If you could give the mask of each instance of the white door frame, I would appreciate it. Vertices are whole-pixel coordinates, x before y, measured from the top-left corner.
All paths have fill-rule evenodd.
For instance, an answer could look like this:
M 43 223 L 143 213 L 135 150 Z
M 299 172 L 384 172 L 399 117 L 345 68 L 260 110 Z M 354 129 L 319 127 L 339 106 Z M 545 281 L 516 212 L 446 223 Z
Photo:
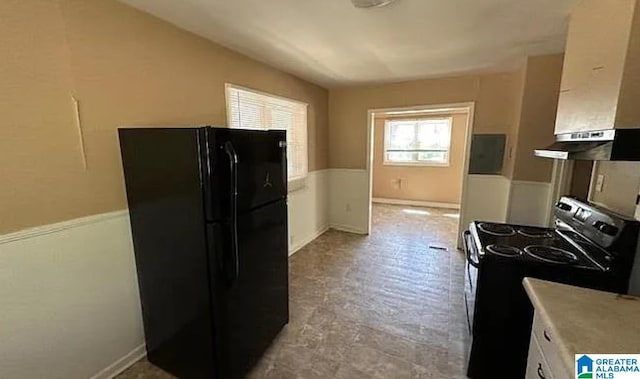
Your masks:
M 428 105 L 403 107 L 383 108 L 369 109 L 367 118 L 368 122 L 367 133 L 367 149 L 366 172 L 368 176 L 367 184 L 368 186 L 367 194 L 368 200 L 367 216 L 368 220 L 366 234 L 371 234 L 372 218 L 371 211 L 372 207 L 373 177 L 374 139 L 375 115 L 379 113 L 410 111 L 414 111 L 423 110 L 427 112 L 430 110 L 442 112 L 447 110 L 458 111 L 465 110 L 468 115 L 467 119 L 464 156 L 464 160 L 462 176 L 462 192 L 460 202 L 460 214 L 458 230 L 459 235 L 464 231 L 465 226 L 461 224 L 463 219 L 462 215 L 466 208 L 466 197 L 470 153 L 472 132 L 474 123 L 475 107 L 475 102 L 466 102 Z

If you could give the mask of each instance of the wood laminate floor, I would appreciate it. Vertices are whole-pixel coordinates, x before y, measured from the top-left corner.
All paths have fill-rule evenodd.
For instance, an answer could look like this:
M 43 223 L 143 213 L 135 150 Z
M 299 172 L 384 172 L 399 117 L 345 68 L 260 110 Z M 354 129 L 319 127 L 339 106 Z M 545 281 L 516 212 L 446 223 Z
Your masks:
M 373 231 L 369 237 L 331 230 L 322 235 L 290 258 L 290 321 L 260 362 L 250 374 L 249 378 L 343 378 L 347 379 L 370 378 L 464 378 L 464 351 L 467 335 L 467 328 L 463 294 L 464 256 L 455 246 L 458 219 L 456 211 L 374 204 L 373 209 Z M 121 374 L 117 379 L 173 378 L 143 359 Z

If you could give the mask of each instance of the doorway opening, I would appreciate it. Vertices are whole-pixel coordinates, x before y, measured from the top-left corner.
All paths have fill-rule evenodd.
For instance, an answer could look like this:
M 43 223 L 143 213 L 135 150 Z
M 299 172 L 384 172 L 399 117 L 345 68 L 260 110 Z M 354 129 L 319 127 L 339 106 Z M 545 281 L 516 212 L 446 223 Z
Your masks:
M 368 233 L 372 233 L 373 218 L 393 217 L 411 222 L 439 221 L 449 237 L 460 241 L 458 230 L 465 230 L 460 224 L 464 218 L 459 215 L 465 211 L 465 194 L 469 163 L 470 143 L 474 112 L 474 102 L 417 106 L 394 108 L 374 109 L 368 110 L 368 138 L 367 163 L 369 212 L 368 217 Z

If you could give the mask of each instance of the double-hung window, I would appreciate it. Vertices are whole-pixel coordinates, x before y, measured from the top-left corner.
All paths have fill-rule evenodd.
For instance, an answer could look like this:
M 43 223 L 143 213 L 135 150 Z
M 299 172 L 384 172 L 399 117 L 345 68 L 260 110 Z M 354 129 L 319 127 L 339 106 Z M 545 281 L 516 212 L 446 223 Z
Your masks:
M 286 130 L 287 144 L 288 179 L 291 187 L 297 187 L 303 182 L 308 172 L 307 111 L 307 104 L 301 102 L 247 89 L 229 84 L 226 87 L 227 110 L 229 127 L 234 128 L 269 130 L 273 129 Z
M 451 139 L 452 119 L 448 117 L 431 117 L 416 119 L 393 119 L 385 121 L 384 133 L 384 164 L 391 165 L 447 166 L 449 165 Z

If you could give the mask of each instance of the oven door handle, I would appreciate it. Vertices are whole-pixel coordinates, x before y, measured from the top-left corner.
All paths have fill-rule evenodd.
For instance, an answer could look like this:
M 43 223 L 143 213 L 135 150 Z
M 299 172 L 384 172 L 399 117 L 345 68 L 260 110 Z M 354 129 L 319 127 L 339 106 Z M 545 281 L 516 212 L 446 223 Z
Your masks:
M 473 259 L 472 257 L 468 239 L 469 238 L 471 237 L 471 233 L 468 230 L 463 233 L 463 243 L 466 254 L 467 259 L 468 263 L 474 267 L 479 268 L 479 262 Z

